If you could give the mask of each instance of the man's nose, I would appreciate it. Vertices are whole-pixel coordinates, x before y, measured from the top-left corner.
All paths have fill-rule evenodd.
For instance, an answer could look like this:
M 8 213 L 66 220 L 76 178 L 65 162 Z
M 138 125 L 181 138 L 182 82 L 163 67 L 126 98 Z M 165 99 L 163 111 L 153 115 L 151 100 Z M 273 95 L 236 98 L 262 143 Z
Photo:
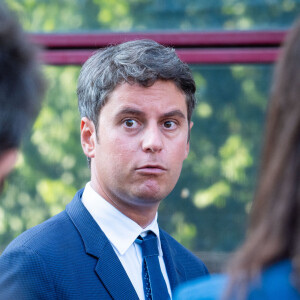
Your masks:
M 142 145 L 142 147 L 143 151 L 153 153 L 161 151 L 163 148 L 162 132 L 157 124 L 149 125 L 145 128 L 143 136 Z

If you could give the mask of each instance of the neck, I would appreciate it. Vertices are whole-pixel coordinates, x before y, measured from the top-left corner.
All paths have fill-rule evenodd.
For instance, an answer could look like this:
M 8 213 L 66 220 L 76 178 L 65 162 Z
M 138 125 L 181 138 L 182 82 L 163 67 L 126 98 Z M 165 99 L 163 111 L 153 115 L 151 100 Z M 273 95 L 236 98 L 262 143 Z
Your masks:
M 154 219 L 156 214 L 156 210 L 152 211 L 145 211 L 144 209 L 138 210 L 140 209 L 130 210 L 120 210 L 117 206 L 116 208 L 120 211 L 125 215 L 136 223 L 143 228 L 145 228 L 152 223 Z

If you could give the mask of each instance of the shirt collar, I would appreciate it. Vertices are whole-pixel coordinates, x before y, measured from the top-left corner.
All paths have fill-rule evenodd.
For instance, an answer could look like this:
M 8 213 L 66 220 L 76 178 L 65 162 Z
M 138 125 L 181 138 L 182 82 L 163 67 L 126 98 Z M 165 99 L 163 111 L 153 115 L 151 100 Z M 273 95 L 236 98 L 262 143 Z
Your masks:
M 88 182 L 84 190 L 82 197 L 82 202 L 112 244 L 122 256 L 134 242 L 139 235 L 144 236 L 148 230 L 153 231 L 157 236 L 160 255 L 162 255 L 162 253 L 159 235 L 159 229 L 157 221 L 157 212 L 154 219 L 145 229 L 119 211 L 96 192 L 92 189 L 90 182 Z

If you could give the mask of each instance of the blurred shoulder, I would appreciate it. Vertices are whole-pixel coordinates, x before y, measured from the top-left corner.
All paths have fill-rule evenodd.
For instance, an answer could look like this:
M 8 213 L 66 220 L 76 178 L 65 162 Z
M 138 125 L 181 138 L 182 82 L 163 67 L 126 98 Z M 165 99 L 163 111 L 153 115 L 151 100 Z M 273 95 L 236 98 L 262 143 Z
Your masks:
M 198 279 L 189 282 L 179 287 L 175 293 L 174 300 L 183 300 L 187 299 L 192 300 L 215 300 L 220 299 L 223 293 L 228 281 L 227 275 L 212 275 L 210 276 L 202 277 Z
M 283 260 L 276 263 L 267 268 L 262 272 L 262 276 L 252 282 L 250 286 L 250 294 L 249 299 L 278 299 L 300 300 L 300 295 L 299 291 L 296 287 L 295 282 L 295 276 L 293 272 L 292 261 L 288 260 Z M 257 297 L 261 294 L 260 298 Z

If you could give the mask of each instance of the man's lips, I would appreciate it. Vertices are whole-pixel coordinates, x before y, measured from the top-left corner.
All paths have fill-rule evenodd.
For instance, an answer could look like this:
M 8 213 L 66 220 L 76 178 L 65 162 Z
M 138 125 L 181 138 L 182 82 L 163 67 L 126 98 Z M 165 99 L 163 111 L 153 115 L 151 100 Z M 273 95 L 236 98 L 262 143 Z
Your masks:
M 148 164 L 141 166 L 137 168 L 136 169 L 137 172 L 143 174 L 157 174 L 157 175 L 165 173 L 167 170 L 164 166 L 156 164 Z

